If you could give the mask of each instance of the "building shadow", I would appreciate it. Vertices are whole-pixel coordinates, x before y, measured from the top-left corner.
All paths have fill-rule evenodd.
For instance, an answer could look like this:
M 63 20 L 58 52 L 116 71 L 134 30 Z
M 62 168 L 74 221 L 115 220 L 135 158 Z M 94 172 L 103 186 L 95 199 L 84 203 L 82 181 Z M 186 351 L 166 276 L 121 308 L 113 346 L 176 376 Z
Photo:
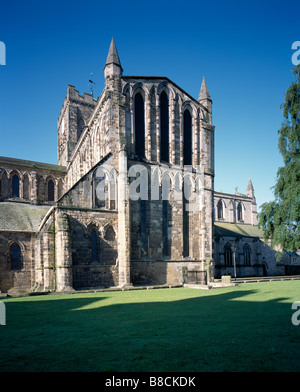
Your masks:
M 291 322 L 291 305 L 285 297 L 263 302 L 254 289 L 225 289 L 205 291 L 178 288 L 172 289 L 130 291 L 119 293 L 111 292 L 74 295 L 48 296 L 6 300 L 7 316 L 7 328 L 1 329 L 0 342 L 2 349 L 0 364 L 1 371 L 66 371 L 165 372 L 244 371 L 300 371 L 300 342 L 299 331 Z

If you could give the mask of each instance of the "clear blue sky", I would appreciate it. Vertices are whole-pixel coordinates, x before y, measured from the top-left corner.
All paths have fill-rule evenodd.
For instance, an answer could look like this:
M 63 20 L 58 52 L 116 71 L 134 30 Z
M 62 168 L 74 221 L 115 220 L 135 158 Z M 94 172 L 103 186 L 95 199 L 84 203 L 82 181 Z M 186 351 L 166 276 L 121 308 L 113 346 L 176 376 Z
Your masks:
M 5 156 L 51 163 L 56 163 L 57 119 L 69 84 L 75 85 L 80 93 L 90 92 L 88 81 L 92 72 L 96 83 L 94 94 L 99 96 L 104 86 L 103 69 L 112 36 L 114 37 L 125 75 L 167 76 L 194 97 L 198 98 L 202 79 L 204 75 L 213 101 L 213 122 L 216 127 L 215 140 L 215 160 L 216 166 L 215 189 L 234 194 L 235 185 L 240 193 L 245 193 L 249 177 L 253 183 L 258 205 L 273 199 L 271 187 L 275 185 L 277 169 L 282 163 L 278 148 L 278 130 L 281 126 L 282 114 L 280 107 L 284 100 L 284 93 L 292 81 L 292 42 L 300 40 L 300 1 L 294 1 L 198 1 L 131 0 L 123 1 L 73 1 L 0 0 L 0 40 L 6 44 L 6 66 L 0 66 L 0 155 Z

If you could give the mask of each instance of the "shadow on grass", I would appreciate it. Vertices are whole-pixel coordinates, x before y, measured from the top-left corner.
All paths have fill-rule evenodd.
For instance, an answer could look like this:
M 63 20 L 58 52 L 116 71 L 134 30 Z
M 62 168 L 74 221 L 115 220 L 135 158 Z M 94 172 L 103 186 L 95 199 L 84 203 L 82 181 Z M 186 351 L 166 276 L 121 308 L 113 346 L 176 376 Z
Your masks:
M 1 358 L 0 363 L 1 371 L 174 371 L 300 371 L 300 327 L 295 327 L 291 322 L 291 303 L 284 303 L 285 298 L 278 298 L 264 302 L 251 300 L 256 290 L 233 290 L 229 292 L 211 291 L 206 293 L 195 290 L 177 289 L 139 291 L 53 297 L 37 297 L 6 301 L 7 317 L 7 325 L 0 329 Z

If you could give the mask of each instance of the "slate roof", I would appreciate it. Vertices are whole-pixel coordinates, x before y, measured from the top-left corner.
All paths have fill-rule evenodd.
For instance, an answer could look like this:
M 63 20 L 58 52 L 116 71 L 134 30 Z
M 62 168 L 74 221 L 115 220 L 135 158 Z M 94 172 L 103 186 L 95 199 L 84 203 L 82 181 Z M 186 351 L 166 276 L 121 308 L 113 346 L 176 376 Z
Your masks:
M 241 236 L 246 237 L 263 238 L 263 231 L 256 226 L 245 224 L 235 224 L 219 222 L 215 222 L 214 225 L 214 236 L 217 237 L 223 237 L 227 236 L 232 237 L 239 237 Z
M 44 217 L 51 207 L 47 206 L 36 206 L 28 204 L 23 203 L 7 202 L 0 202 L 0 231 L 7 231 L 12 232 L 17 231 L 28 232 L 32 233 L 37 232 L 40 225 Z

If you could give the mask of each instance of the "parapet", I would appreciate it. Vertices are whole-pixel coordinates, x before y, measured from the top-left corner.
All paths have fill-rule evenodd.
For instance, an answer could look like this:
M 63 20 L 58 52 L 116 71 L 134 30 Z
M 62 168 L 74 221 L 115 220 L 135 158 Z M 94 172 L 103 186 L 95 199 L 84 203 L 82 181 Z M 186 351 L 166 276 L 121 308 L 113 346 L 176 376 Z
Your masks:
M 64 100 L 58 119 L 58 129 L 60 126 L 61 120 L 63 116 L 68 103 L 71 102 L 78 104 L 76 105 L 81 105 L 88 106 L 93 108 L 96 106 L 97 100 L 98 99 L 94 98 L 92 94 L 84 93 L 80 96 L 78 89 L 77 91 L 73 85 L 68 85 L 67 88 L 67 94 Z
M 69 100 L 74 100 L 78 101 L 83 104 L 89 104 L 95 106 L 97 99 L 94 98 L 92 94 L 84 93 L 82 94 L 84 95 L 80 95 L 78 90 L 76 90 L 74 86 L 70 85 L 68 85 L 67 88 L 67 98 L 69 98 Z

